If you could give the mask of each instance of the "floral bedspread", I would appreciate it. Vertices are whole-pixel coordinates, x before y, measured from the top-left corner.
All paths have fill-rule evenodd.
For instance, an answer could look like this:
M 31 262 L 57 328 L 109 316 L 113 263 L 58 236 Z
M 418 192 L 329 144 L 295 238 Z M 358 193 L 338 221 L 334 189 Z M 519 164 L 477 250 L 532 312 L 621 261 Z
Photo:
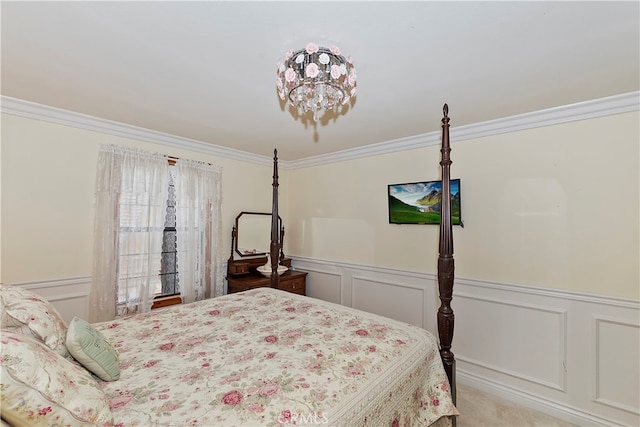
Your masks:
M 266 426 L 293 425 L 378 426 L 427 426 L 444 416 L 458 414 L 450 398 L 449 387 L 434 337 L 427 331 L 411 325 L 324 301 L 266 288 L 260 288 L 185 305 L 174 306 L 129 318 L 94 324 L 119 351 L 121 373 L 119 381 L 100 383 L 110 402 L 116 426 L 170 425 L 175 426 Z

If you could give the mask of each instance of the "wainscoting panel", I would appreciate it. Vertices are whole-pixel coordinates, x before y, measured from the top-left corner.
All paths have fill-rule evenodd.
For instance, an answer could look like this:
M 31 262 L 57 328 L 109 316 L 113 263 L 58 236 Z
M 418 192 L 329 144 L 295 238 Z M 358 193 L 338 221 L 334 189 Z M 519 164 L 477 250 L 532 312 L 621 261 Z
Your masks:
M 77 278 L 55 279 L 48 281 L 43 281 L 11 284 L 21 286 L 49 300 L 67 323 L 68 323 L 76 316 L 89 321 L 89 295 L 91 287 L 91 277 L 79 277 Z
M 297 270 L 308 272 L 307 281 L 307 296 L 321 299 L 381 315 L 422 327 L 437 336 L 437 311 L 440 304 L 437 292 L 437 285 L 433 277 L 403 271 L 359 266 L 350 264 L 321 261 L 292 257 L 293 267 Z
M 457 362 L 457 377 L 459 382 L 582 426 L 640 426 L 640 305 L 638 301 L 513 284 L 507 284 L 456 278 L 452 303 L 456 326 L 452 346 Z M 333 262 L 292 256 L 293 265 L 297 270 L 308 271 L 309 296 L 328 300 L 416 324 L 437 335 L 437 309 L 439 304 L 436 275 Z
M 640 415 L 638 404 L 640 400 L 640 379 L 637 375 L 631 378 L 628 374 L 637 371 L 640 361 L 640 326 L 620 319 L 597 316 L 594 320 L 594 333 L 595 370 L 596 380 L 594 384 L 594 400 L 601 404 L 626 411 L 632 414 Z M 616 351 L 622 345 L 626 351 Z
M 338 273 L 310 269 L 305 271 L 314 274 L 309 274 L 306 281 L 306 295 L 323 300 L 332 302 L 337 304 L 341 304 L 342 284 L 342 276 Z
M 385 281 L 375 280 L 354 276 L 352 279 L 352 307 L 365 311 L 381 315 L 415 325 L 423 326 L 424 321 L 424 290 L 418 287 L 409 286 L 399 283 L 393 283 Z M 391 293 L 394 299 L 389 299 Z M 392 305 L 389 301 L 393 301 Z
M 455 352 L 459 353 L 458 360 L 491 370 L 495 372 L 524 380 L 557 390 L 565 391 L 566 341 L 566 310 L 555 308 L 551 306 L 540 306 L 507 299 L 490 299 L 460 293 L 455 294 L 456 332 L 457 336 Z M 504 318 L 513 320 L 505 322 Z M 509 343 L 509 347 L 502 344 Z

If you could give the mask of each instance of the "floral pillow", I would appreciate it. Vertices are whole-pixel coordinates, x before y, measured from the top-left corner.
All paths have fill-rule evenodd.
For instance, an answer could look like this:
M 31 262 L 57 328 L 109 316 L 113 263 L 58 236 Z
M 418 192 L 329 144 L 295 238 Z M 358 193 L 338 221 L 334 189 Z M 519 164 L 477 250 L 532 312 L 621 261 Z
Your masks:
M 2 328 L 25 334 L 29 334 L 42 342 L 57 353 L 68 358 L 69 354 L 65 344 L 67 325 L 53 305 L 35 293 L 19 286 L 6 285 L 0 284 L 0 323 Z
M 3 329 L 0 336 L 0 376 L 2 385 L 1 406 L 1 417 L 11 425 L 23 426 L 88 425 L 108 426 L 113 424 L 113 418 L 107 399 L 90 373 L 61 356 L 31 337 Z

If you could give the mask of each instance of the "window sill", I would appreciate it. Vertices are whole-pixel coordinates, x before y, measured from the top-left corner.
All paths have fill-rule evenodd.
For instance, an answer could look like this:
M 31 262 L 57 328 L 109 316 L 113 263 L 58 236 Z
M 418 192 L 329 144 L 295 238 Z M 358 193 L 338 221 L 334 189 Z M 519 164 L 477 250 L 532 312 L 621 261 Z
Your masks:
M 182 303 L 182 298 L 178 295 L 174 296 L 165 297 L 154 299 L 154 301 L 151 308 L 152 310 Z

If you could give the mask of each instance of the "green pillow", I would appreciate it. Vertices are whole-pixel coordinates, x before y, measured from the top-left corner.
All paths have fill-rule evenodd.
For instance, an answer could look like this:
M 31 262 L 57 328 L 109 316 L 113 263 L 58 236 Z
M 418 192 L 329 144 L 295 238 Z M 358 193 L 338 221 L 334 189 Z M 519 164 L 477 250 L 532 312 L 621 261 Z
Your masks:
M 77 317 L 74 317 L 68 326 L 66 337 L 66 345 L 69 352 L 75 359 L 87 369 L 103 380 L 108 381 L 118 380 L 120 375 L 120 370 L 118 352 L 106 339 L 103 334 L 90 324 L 84 320 Z

